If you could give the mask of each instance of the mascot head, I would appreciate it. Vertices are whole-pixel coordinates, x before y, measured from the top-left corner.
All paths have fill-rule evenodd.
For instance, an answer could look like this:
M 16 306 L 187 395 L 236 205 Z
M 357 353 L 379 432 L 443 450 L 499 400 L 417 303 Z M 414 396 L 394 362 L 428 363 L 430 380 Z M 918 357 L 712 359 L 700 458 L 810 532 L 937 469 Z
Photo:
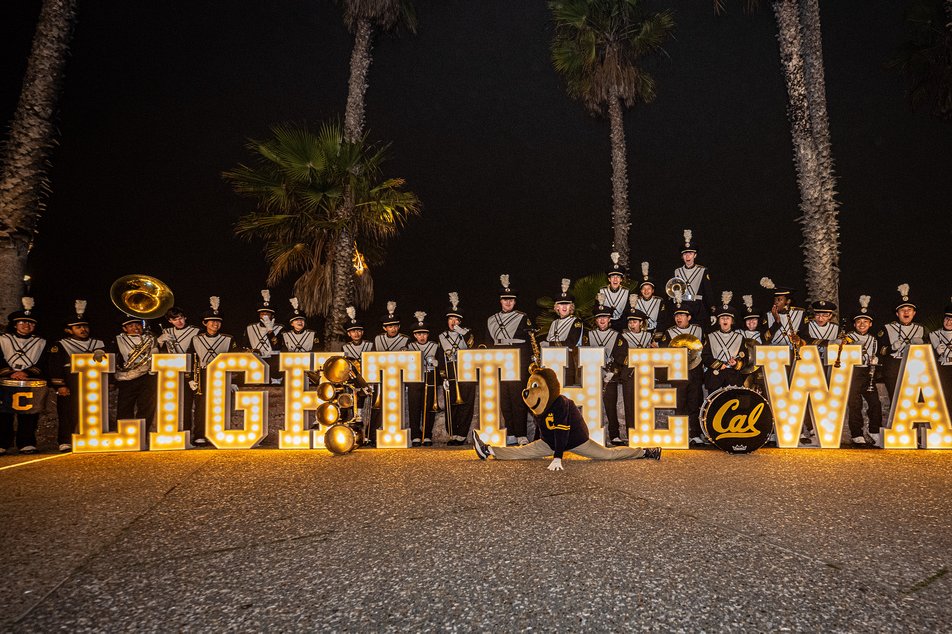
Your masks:
M 561 387 L 555 372 L 549 368 L 539 368 L 533 370 L 525 388 L 522 393 L 522 398 L 534 415 L 542 415 L 561 393 Z

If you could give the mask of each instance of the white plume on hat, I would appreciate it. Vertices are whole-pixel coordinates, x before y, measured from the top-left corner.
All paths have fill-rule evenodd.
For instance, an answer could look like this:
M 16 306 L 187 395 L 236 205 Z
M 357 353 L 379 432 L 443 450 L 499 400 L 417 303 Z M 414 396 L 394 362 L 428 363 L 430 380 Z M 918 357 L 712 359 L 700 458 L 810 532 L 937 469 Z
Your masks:
M 508 288 L 510 285 L 510 278 L 509 274 L 501 274 L 499 278 L 501 284 L 503 288 Z
M 561 281 L 561 289 L 563 294 L 568 292 L 570 285 L 570 279 L 568 278 L 562 278 Z
M 596 298 L 597 304 L 598 305 L 604 305 L 605 297 L 605 295 L 603 291 L 598 291 Z
M 617 265 L 620 258 L 620 253 L 616 251 L 610 254 L 610 257 L 613 264 Z
M 35 303 L 34 298 L 30 297 L 23 297 L 21 301 L 24 309 L 27 313 L 34 308 Z
M 903 283 L 896 288 L 902 297 L 903 301 L 906 301 L 908 298 L 910 288 L 908 283 Z
M 649 275 L 649 262 L 645 261 L 641 263 L 641 268 L 642 274 L 645 279 L 647 279 Z
M 452 310 L 458 310 L 459 298 L 458 293 L 454 291 L 455 292 L 449 292 L 448 295 Z
M 675 295 L 675 302 L 680 309 L 683 299 L 683 290 L 680 288 L 678 288 L 674 291 Z
M 635 309 L 637 304 L 638 299 L 639 299 L 637 295 L 631 295 L 630 294 L 629 299 L 630 308 Z
M 218 311 L 220 304 L 220 296 L 211 296 L 209 299 L 210 308 L 214 311 Z
M 345 309 L 348 317 L 352 320 L 354 320 L 356 316 L 356 310 L 354 306 L 349 306 Z
M 871 296 L 867 295 L 861 295 L 859 298 L 859 304 L 862 309 L 867 309 L 871 300 Z
M 386 305 L 387 306 L 387 310 L 389 315 L 393 315 L 395 311 L 397 305 L 395 301 L 388 301 Z
M 270 302 L 271 296 L 270 290 L 266 289 L 262 289 L 261 291 L 261 295 L 263 299 L 263 300 L 266 304 Z
M 84 315 L 87 305 L 87 300 L 77 299 L 74 304 L 75 310 L 78 317 L 82 317 Z
M 685 229 L 683 232 L 684 239 L 686 244 L 689 244 L 693 236 L 693 233 L 691 229 Z
M 292 306 L 293 310 L 298 310 L 299 306 L 299 302 L 297 297 L 291 297 L 289 301 Z
M 418 323 L 422 323 L 426 317 L 427 313 L 423 311 L 415 311 L 414 315 Z
M 774 282 L 768 277 L 762 277 L 760 281 L 760 285 L 765 289 L 772 290 L 776 288 Z
M 729 305 L 733 297 L 733 291 L 723 291 L 721 297 L 722 301 L 722 305 L 726 307 Z
M 753 310 L 753 296 L 748 294 L 742 296 L 743 302 L 748 311 Z

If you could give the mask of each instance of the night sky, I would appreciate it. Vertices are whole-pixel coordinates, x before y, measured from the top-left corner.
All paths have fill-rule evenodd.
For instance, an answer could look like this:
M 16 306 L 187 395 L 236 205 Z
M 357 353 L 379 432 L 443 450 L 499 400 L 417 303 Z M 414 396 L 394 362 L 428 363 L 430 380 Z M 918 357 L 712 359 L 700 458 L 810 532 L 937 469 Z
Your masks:
M 321 122 L 343 114 L 352 40 L 331 0 L 82 1 L 60 106 L 60 145 L 53 157 L 51 198 L 30 263 L 37 306 L 48 319 L 43 330 L 51 336 L 76 297 L 87 297 L 101 337 L 110 335 L 118 317 L 106 295 L 111 281 L 128 273 L 148 273 L 168 282 L 187 311 L 197 317 L 211 294 L 221 295 L 227 332 L 237 333 L 252 317 L 267 270 L 260 246 L 232 238 L 233 222 L 254 204 L 233 194 L 220 173 L 247 159 L 246 138 L 264 138 L 275 122 Z M 386 175 L 403 177 L 423 202 L 423 213 L 391 244 L 385 265 L 374 270 L 377 300 L 367 319 L 374 321 L 387 299 L 395 299 L 406 322 L 419 309 L 442 317 L 448 291 L 459 290 L 468 321 L 480 327 L 497 307 L 498 274 L 508 272 L 521 294 L 520 307 L 535 315 L 535 297 L 555 294 L 561 279 L 603 271 L 609 263 L 611 194 L 608 122 L 591 117 L 566 95 L 548 56 L 552 25 L 544 2 L 419 0 L 419 35 L 376 38 L 365 120 L 372 140 L 392 142 Z M 652 6 L 675 8 L 678 29 L 655 72 L 658 100 L 626 112 L 632 222 L 632 262 L 651 261 L 654 277 L 663 283 L 679 263 L 681 230 L 692 227 L 717 289 L 756 294 L 761 275 L 803 290 L 798 202 L 783 83 L 772 12 L 744 15 L 735 1 L 728 16 L 714 18 L 709 1 L 668 0 Z M 887 316 L 897 300 L 896 285 L 908 281 L 924 315 L 938 313 L 952 294 L 949 265 L 952 125 L 908 109 L 901 78 L 883 67 L 903 39 L 902 1 L 841 0 L 821 3 L 828 104 L 842 213 L 842 302 L 851 312 L 860 293 L 870 293 L 878 315 Z M 40 1 L 5 2 L 0 30 L 0 116 L 8 122 L 16 103 Z M 290 284 L 273 292 L 285 308 Z

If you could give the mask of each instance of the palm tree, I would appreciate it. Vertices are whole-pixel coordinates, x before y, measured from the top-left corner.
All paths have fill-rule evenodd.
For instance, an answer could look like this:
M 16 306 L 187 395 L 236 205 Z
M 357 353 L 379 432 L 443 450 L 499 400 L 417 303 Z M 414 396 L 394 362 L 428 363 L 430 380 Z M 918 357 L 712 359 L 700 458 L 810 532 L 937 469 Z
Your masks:
M 61 86 L 78 0 L 44 0 L 39 16 L 19 100 L 4 147 L 0 175 L 0 320 L 18 306 L 27 259 L 50 186 L 48 180 L 48 164 L 51 151 L 55 144 L 54 114 Z
M 351 53 L 349 87 L 344 122 L 344 140 L 353 143 L 362 137 L 364 129 L 365 96 L 368 85 L 368 72 L 372 60 L 371 49 L 374 30 L 391 31 L 401 25 L 415 34 L 416 20 L 412 3 L 408 0 L 341 0 L 344 21 L 354 35 L 354 45 Z M 346 306 L 351 303 L 356 283 L 349 255 L 349 246 L 353 240 L 352 231 L 349 220 L 355 213 L 354 201 L 346 190 L 343 203 L 338 210 L 340 226 L 335 247 L 336 258 L 333 265 L 333 309 L 330 314 L 331 331 L 336 335 L 342 335 Z
M 839 277 L 839 204 L 836 198 L 836 179 L 833 167 L 825 89 L 825 78 L 818 5 L 817 0 L 772 0 L 771 7 L 777 24 L 780 56 L 788 97 L 788 116 L 790 123 L 800 200 L 801 215 L 798 219 L 802 226 L 804 262 L 809 299 L 825 299 L 838 303 Z M 745 10 L 750 12 L 762 5 L 762 0 L 744 0 Z M 724 0 L 713 0 L 715 14 L 725 11 Z
M 235 227 L 236 236 L 264 241 L 266 257 L 270 265 L 268 284 L 273 285 L 293 274 L 299 274 L 293 287 L 305 314 L 329 316 L 333 308 L 334 263 L 341 259 L 338 249 L 342 248 L 351 274 L 359 279 L 358 298 L 362 307 L 368 307 L 372 296 L 372 280 L 369 270 L 357 271 L 361 250 L 373 253 L 402 228 L 409 217 L 420 213 L 420 204 L 414 193 L 403 190 L 404 180 L 397 178 L 384 178 L 380 169 L 386 157 L 386 148 L 369 146 L 365 135 L 354 142 L 345 141 L 341 125 L 326 122 L 316 135 L 305 127 L 285 125 L 272 127 L 272 138 L 266 141 L 249 141 L 248 148 L 254 155 L 253 165 L 241 165 L 222 174 L 238 193 L 258 200 L 257 210 L 242 217 Z M 351 192 L 354 208 L 353 216 L 345 221 L 339 211 L 344 202 L 344 191 Z M 348 242 L 341 247 L 339 238 L 345 227 L 348 231 Z M 333 333 L 329 319 L 325 335 Z
M 915 109 L 923 106 L 934 116 L 946 120 L 952 120 L 952 0 L 916 0 L 907 8 L 905 18 L 908 29 L 908 38 L 887 65 L 906 76 L 908 84 L 907 91 L 910 104 Z
M 574 314 L 588 326 L 593 322 L 593 315 L 599 290 L 605 286 L 605 273 L 596 273 L 576 280 L 572 283 L 571 292 L 575 299 L 575 309 Z M 536 304 L 545 311 L 537 317 L 536 324 L 544 335 L 557 315 L 554 310 L 554 299 L 546 296 L 537 299 Z
M 555 33 L 552 44 L 552 57 L 556 70 L 564 76 L 568 94 L 582 103 L 593 115 L 608 116 L 610 125 L 613 204 L 612 210 L 613 240 L 612 249 L 620 254 L 620 264 L 627 267 L 629 258 L 628 230 L 630 226 L 628 192 L 627 155 L 622 107 L 631 108 L 639 102 L 650 103 L 656 96 L 655 79 L 644 69 L 644 61 L 664 51 L 662 45 L 672 34 L 675 26 L 672 11 L 649 12 L 642 0 L 554 0 L 549 2 L 555 22 Z

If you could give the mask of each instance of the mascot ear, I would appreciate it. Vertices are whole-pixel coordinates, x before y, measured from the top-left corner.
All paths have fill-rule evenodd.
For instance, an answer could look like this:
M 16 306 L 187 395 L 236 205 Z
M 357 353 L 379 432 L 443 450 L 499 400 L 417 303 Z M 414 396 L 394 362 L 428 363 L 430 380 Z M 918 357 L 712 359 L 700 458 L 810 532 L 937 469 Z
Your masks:
M 550 404 L 561 394 L 561 385 L 555 372 L 550 368 L 543 368 L 537 372 L 544 380 L 548 389 L 549 397 L 548 404 Z

